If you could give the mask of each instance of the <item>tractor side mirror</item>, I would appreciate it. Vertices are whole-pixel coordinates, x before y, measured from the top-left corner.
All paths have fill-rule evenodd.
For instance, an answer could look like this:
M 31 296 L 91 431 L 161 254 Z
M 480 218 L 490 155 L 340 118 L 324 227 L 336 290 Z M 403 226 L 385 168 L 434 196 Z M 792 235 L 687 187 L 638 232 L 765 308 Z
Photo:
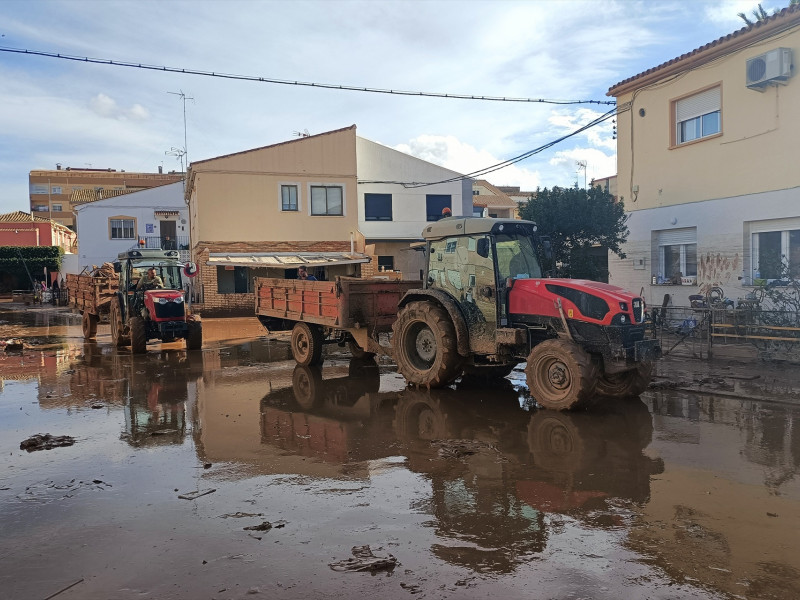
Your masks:
M 476 251 L 479 256 L 483 258 L 489 258 L 489 238 L 482 238 L 477 241 Z
M 121 263 L 119 262 L 114 262 L 113 264 L 114 272 L 116 273 L 120 273 L 122 270 Z
M 553 256 L 552 245 L 550 240 L 545 238 L 546 239 L 542 239 L 542 244 L 544 256 L 547 260 L 552 260 Z

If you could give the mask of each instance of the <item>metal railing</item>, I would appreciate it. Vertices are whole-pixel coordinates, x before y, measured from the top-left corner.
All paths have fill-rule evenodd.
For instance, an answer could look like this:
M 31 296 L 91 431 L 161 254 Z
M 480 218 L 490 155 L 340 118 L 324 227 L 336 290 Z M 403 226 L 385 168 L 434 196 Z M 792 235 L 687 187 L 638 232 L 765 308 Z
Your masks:
M 166 236 L 146 236 L 139 238 L 139 245 L 142 246 L 142 241 L 144 241 L 143 248 L 153 249 L 176 250 L 189 250 L 189 236 L 178 236 L 174 237 Z

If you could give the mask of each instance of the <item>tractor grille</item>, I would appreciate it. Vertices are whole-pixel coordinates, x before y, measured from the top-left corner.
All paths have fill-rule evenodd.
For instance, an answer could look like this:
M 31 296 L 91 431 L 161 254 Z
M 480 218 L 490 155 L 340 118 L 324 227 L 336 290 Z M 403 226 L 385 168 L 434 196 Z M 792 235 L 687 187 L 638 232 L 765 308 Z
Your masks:
M 644 302 L 642 298 L 633 298 L 632 305 L 634 320 L 635 323 L 642 323 L 644 319 Z
M 154 304 L 155 310 L 155 319 L 171 319 L 184 317 L 185 313 L 185 305 L 183 302 L 179 303 L 169 302 L 162 304 L 157 302 Z

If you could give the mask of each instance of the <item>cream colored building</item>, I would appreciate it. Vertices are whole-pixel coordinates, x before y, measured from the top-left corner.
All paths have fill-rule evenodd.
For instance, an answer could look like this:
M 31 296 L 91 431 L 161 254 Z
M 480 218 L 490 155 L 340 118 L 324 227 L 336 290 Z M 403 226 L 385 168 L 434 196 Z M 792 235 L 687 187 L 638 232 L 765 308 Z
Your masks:
M 497 187 L 484 180 L 475 180 L 472 185 L 472 194 L 473 216 L 499 218 L 518 218 L 519 208 L 517 202 L 506 193 Z
M 644 286 L 648 302 L 661 302 L 664 293 L 671 294 L 674 305 L 688 304 L 688 296 L 720 285 L 729 298 L 745 297 L 755 279 L 778 279 L 782 264 L 794 272 L 800 271 L 800 172 L 797 167 L 800 135 L 800 82 L 794 64 L 800 54 L 800 5 L 787 8 L 757 25 L 744 28 L 614 85 L 607 93 L 618 101 L 618 193 L 630 213 L 627 258 L 610 257 L 611 282 L 636 291 Z

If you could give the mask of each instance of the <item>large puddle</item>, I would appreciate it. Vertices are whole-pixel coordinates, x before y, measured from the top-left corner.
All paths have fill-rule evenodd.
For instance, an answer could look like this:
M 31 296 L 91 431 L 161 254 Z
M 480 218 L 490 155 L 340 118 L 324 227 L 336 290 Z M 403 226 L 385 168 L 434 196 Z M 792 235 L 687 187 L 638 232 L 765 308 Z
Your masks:
M 203 351 L 187 353 L 180 344 L 153 345 L 140 357 L 112 349 L 102 325 L 97 343 L 83 344 L 78 320 L 61 313 L 20 316 L 0 311 L 0 338 L 25 337 L 32 349 L 0 357 L 0 598 L 45 598 L 64 589 L 56 598 L 359 598 L 800 598 L 800 554 L 797 549 L 800 502 L 797 468 L 800 458 L 800 412 L 793 406 L 666 389 L 577 414 L 538 410 L 516 378 L 481 386 L 461 383 L 441 391 L 407 389 L 391 365 L 351 360 L 334 345 L 321 369 L 294 366 L 284 340 L 264 336 L 255 320 L 207 321 Z M 395 567 L 371 572 L 334 571 L 329 565 L 354 557 L 353 548 L 368 545 L 374 556 L 397 559 Z M 36 432 L 73 436 L 74 446 L 27 453 L 18 445 Z

